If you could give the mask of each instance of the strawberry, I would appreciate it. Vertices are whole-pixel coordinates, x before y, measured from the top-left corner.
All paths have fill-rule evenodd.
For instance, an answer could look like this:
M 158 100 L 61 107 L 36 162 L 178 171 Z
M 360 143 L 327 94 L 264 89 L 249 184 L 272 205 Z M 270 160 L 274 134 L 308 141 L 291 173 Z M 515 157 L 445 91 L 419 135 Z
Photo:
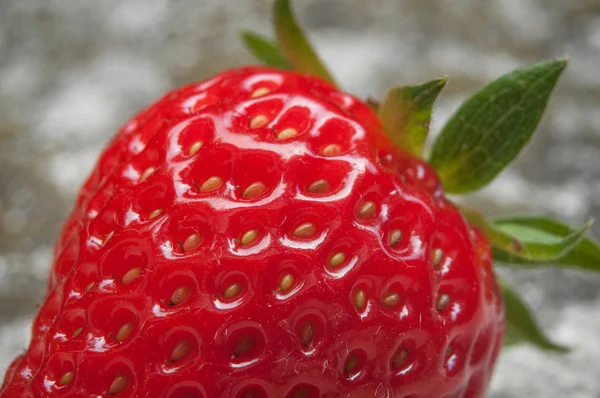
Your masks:
M 58 243 L 47 302 L 37 317 L 31 348 L 17 362 L 13 377 L 7 379 L 4 395 L 78 395 L 242 397 L 374 395 L 403 391 L 426 396 L 480 394 L 489 377 L 503 335 L 502 302 L 492 275 L 490 253 L 485 237 L 466 224 L 456 207 L 443 197 L 439 184 L 427 184 L 435 173 L 425 163 L 396 149 L 385 137 L 378 119 L 363 103 L 316 78 L 264 67 L 229 70 L 204 82 L 173 91 L 128 123 L 108 146 L 82 192 Z
M 471 211 L 460 209 L 444 196 L 444 187 L 454 184 L 440 158 L 432 158 L 433 167 L 416 155 L 418 145 L 404 145 L 393 130 L 410 131 L 426 128 L 423 113 L 444 83 L 440 82 L 401 92 L 406 100 L 416 89 L 412 108 L 394 102 L 393 91 L 384 105 L 367 104 L 335 87 L 325 70 L 314 69 L 314 62 L 298 72 L 269 67 L 248 67 L 229 70 L 202 82 L 174 90 L 127 123 L 107 146 L 79 195 L 73 211 L 58 240 L 46 300 L 35 320 L 30 347 L 8 369 L 0 397 L 229 397 L 233 398 L 402 397 L 483 397 L 501 347 L 505 330 L 505 308 L 492 265 L 492 247 L 514 257 L 527 252 L 528 243 L 511 236 L 508 247 L 501 242 L 505 235 Z M 286 11 L 287 1 L 277 1 L 276 12 Z

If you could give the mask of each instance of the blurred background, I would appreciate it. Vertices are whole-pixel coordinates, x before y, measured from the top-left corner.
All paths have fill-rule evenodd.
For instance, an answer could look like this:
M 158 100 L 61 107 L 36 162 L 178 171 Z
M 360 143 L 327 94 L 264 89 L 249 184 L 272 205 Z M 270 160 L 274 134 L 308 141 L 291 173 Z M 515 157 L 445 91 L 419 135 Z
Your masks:
M 110 135 L 134 113 L 176 86 L 203 79 L 223 69 L 254 62 L 236 38 L 241 27 L 269 34 L 270 0 L 124 0 L 112 1 L 30 0 L 0 0 L 0 376 L 13 358 L 27 346 L 31 319 L 44 294 L 52 244 L 81 184 Z M 542 126 L 518 161 L 472 200 L 480 207 L 494 214 L 534 211 L 562 217 L 566 222 L 581 223 L 591 217 L 600 218 L 600 1 L 596 0 L 335 0 L 295 1 L 299 17 L 324 60 L 344 87 L 358 96 L 381 97 L 390 85 L 418 83 L 447 74 L 451 78 L 437 105 L 433 125 L 434 134 L 462 101 L 486 82 L 518 66 L 546 58 L 569 54 L 571 62 L 558 86 Z M 600 386 L 600 275 L 553 269 L 506 273 L 538 314 L 540 322 L 555 340 L 574 347 L 573 353 L 563 356 L 541 353 L 526 345 L 503 352 L 489 397 L 599 398 Z M 600 237 L 600 221 L 592 228 Z

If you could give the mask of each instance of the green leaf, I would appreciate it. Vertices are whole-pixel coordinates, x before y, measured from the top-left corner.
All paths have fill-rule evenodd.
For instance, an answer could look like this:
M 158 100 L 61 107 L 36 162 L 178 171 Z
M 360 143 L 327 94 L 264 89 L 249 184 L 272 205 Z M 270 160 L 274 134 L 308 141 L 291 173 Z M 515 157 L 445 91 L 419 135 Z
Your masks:
M 516 216 L 494 219 L 494 225 L 505 233 L 515 236 L 522 241 L 555 244 L 566 237 L 576 234 L 578 230 L 552 219 L 536 216 Z M 574 267 L 592 271 L 600 272 L 600 244 L 589 236 L 585 236 L 566 254 L 560 258 L 554 260 L 553 265 L 559 265 L 565 267 Z M 494 249 L 494 259 L 505 264 L 525 266 L 533 266 L 548 265 L 548 261 L 533 260 L 520 258 L 500 249 Z
M 254 32 L 243 31 L 240 35 L 245 46 L 253 55 L 256 58 L 266 65 L 284 69 L 291 69 L 290 65 L 281 54 L 275 43 L 272 42 L 268 39 Z
M 421 156 L 424 144 L 428 134 L 433 104 L 446 83 L 447 78 L 441 78 L 416 86 L 397 87 L 391 89 L 379 112 L 380 117 L 388 135 L 394 144 L 415 155 Z
M 465 102 L 446 124 L 433 146 L 430 162 L 438 171 L 448 193 L 464 193 L 480 189 L 491 181 L 514 159 L 529 140 L 541 119 L 551 93 L 561 73 L 567 64 L 567 60 L 554 60 L 519 69 L 505 75 L 491 83 Z
M 523 239 L 523 232 L 518 232 L 515 234 L 493 223 L 489 222 L 482 216 L 478 213 L 468 209 L 462 208 L 463 213 L 470 223 L 483 230 L 495 252 L 499 251 L 516 258 L 537 262 L 550 262 L 559 260 L 573 251 L 584 238 L 586 233 L 592 225 L 591 221 L 587 223 L 579 230 L 574 230 L 567 234 L 551 240 L 537 239 Z
M 305 36 L 297 22 L 290 6 L 289 0 L 275 0 L 273 7 L 273 16 L 276 35 L 279 47 L 287 60 L 291 63 L 294 68 L 300 72 L 317 76 L 335 85 L 335 81 L 320 60 Z
M 516 292 L 509 287 L 505 282 L 500 281 L 505 303 L 505 344 L 508 345 L 524 343 L 531 343 L 541 349 L 562 352 L 569 352 L 568 348 L 557 344 L 551 341 L 544 333 L 535 320 L 529 309 Z

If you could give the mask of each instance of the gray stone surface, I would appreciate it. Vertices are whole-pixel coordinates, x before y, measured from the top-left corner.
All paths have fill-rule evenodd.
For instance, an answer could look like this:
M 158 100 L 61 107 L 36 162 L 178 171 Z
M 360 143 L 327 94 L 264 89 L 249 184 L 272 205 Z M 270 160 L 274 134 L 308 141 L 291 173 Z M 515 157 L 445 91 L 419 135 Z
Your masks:
M 32 316 L 43 295 L 52 244 L 76 192 L 110 135 L 132 114 L 170 88 L 204 78 L 224 68 L 253 62 L 235 38 L 240 26 L 268 33 L 268 2 L 259 0 L 111 0 L 87 1 L 61 0 L 0 0 L 0 375 L 11 359 L 26 346 Z M 571 64 L 561 82 L 538 136 L 533 140 L 517 163 L 472 201 L 495 214 L 511 211 L 534 211 L 558 215 L 571 222 L 581 222 L 590 217 L 600 218 L 600 2 L 596 0 L 397 0 L 348 0 L 340 1 L 298 1 L 299 15 L 334 73 L 348 90 L 362 96 L 380 96 L 390 84 L 413 83 L 446 74 L 451 78 L 436 109 L 434 132 L 466 96 L 490 79 L 514 67 L 548 57 L 570 54 Z M 529 346 L 504 351 L 490 393 L 490 397 L 600 398 L 600 276 L 550 269 L 531 272 L 504 273 L 516 284 L 555 339 L 575 347 L 573 353 L 561 357 L 538 352 Z M 597 237 L 600 233 L 599 223 L 594 227 Z

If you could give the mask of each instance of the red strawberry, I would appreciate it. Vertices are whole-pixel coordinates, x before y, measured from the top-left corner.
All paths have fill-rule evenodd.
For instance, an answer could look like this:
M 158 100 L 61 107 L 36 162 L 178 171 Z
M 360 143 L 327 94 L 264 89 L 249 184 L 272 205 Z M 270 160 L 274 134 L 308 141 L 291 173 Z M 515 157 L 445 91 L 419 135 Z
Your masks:
M 105 151 L 78 198 L 77 205 L 58 242 L 47 301 L 36 319 L 31 347 L 14 365 L 6 380 L 2 397 L 24 396 L 241 397 L 329 397 L 346 396 L 479 397 L 487 383 L 503 334 L 502 305 L 492 274 L 490 252 L 484 237 L 466 224 L 457 209 L 443 197 L 433 171 L 425 163 L 394 148 L 384 136 L 378 119 L 363 103 L 316 78 L 265 68 L 247 68 L 225 72 L 204 82 L 174 91 L 125 125 Z

